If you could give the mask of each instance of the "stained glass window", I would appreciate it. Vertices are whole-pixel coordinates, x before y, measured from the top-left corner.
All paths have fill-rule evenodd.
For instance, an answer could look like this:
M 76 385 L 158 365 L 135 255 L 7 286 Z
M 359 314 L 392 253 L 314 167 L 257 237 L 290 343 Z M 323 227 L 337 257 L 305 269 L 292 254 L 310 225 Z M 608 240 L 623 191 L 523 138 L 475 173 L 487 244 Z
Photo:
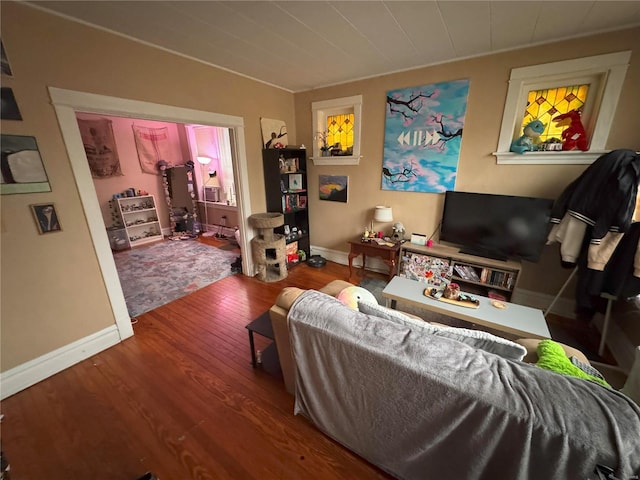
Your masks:
M 525 126 L 530 122 L 537 119 L 542 121 L 545 125 L 545 131 L 539 136 L 539 141 L 543 142 L 551 138 L 561 139 L 561 133 L 567 126 L 559 125 L 552 121 L 555 117 L 573 110 L 581 109 L 586 101 L 590 84 L 582 84 L 580 85 L 565 86 L 539 90 L 532 90 L 528 92 L 527 103 L 524 116 L 519 135 L 518 136 L 522 135 Z
M 327 118 L 327 144 L 332 145 L 339 143 L 342 150 L 347 150 L 353 148 L 354 138 L 354 113 L 346 113 L 348 114 L 328 115 Z

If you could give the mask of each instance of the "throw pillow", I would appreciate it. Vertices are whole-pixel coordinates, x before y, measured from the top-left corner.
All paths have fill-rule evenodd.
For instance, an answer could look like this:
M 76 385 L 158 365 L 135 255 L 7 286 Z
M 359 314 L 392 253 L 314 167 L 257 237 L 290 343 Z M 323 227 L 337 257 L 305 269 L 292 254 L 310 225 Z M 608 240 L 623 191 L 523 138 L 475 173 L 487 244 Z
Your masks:
M 355 310 L 358 310 L 358 301 L 366 301 L 370 303 L 377 304 L 377 300 L 373 294 L 367 290 L 361 287 L 355 286 L 351 286 L 343 289 L 336 297 L 338 300 L 347 306 Z
M 539 359 L 536 363 L 537 366 L 560 374 L 592 381 L 606 387 L 611 388 L 609 384 L 603 379 L 588 374 L 573 364 L 566 355 L 561 345 L 554 341 L 550 340 L 543 340 L 538 344 L 537 351 Z
M 521 345 L 503 338 L 482 331 L 453 327 L 442 327 L 425 322 L 412 319 L 406 315 L 398 311 L 386 308 L 377 304 L 372 304 L 362 301 L 358 303 L 360 312 L 389 320 L 395 321 L 412 328 L 419 328 L 428 333 L 434 335 L 449 338 L 466 344 L 478 349 L 495 354 L 507 359 L 521 361 L 527 353 L 526 349 Z

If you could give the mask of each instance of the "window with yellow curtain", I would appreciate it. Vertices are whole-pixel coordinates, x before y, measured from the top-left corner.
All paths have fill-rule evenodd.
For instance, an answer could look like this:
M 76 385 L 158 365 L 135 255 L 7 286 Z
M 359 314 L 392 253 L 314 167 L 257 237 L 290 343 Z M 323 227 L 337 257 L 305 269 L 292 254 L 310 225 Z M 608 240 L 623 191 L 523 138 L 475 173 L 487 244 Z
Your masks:
M 567 126 L 559 126 L 552 120 L 557 116 L 568 112 L 572 110 L 577 110 L 582 109 L 587 99 L 590 84 L 564 86 L 539 90 L 532 90 L 528 92 L 526 108 L 520 131 L 520 136 L 526 125 L 530 122 L 536 119 L 542 121 L 545 125 L 545 131 L 539 136 L 540 143 L 552 138 L 560 139 L 563 130 Z M 585 118 L 581 120 L 585 125 Z
M 339 142 L 341 150 L 345 151 L 346 150 L 352 149 L 354 141 L 354 113 L 346 113 L 348 114 L 328 115 L 327 118 L 327 145 L 334 145 Z

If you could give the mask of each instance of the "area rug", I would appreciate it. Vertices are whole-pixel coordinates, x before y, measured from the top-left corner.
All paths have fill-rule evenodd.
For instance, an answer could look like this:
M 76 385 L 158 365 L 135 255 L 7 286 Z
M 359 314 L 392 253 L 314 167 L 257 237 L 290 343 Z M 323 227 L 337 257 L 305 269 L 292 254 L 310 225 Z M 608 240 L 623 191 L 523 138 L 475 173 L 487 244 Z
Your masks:
M 158 307 L 195 291 L 232 274 L 231 264 L 236 259 L 237 254 L 206 245 L 196 241 L 189 240 L 177 242 L 164 242 L 116 253 L 114 259 L 124 294 L 129 316 L 134 317 Z

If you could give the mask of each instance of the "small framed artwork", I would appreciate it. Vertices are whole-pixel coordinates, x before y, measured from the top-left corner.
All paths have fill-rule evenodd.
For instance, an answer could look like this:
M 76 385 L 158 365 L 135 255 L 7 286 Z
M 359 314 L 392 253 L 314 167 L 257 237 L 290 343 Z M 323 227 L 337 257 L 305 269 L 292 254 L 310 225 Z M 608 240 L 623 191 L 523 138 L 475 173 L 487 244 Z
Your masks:
M 55 207 L 53 203 L 44 203 L 42 204 L 34 204 L 30 205 L 33 214 L 35 219 L 39 234 L 43 234 L 61 231 L 62 230 Z
M 324 200 L 345 203 L 348 201 L 348 176 L 336 175 L 319 175 L 319 199 Z
M 12 89 L 8 87 L 0 87 L 0 118 L 4 120 L 16 120 L 21 121 L 22 117 L 16 100 Z
M 261 118 L 261 125 L 264 149 L 275 148 L 282 148 L 286 147 L 288 143 L 287 128 L 285 122 L 280 120 L 265 118 Z
M 297 205 L 299 209 L 306 209 L 307 207 L 307 196 L 305 195 L 299 195 L 298 198 L 298 205 Z
M 11 68 L 4 46 L 4 44 L 0 38 L 0 59 L 1 71 L 2 75 L 13 76 L 12 68 Z
M 2 147 L 0 167 L 1 171 L 0 182 L 0 194 L 7 194 L 48 192 L 52 190 L 39 152 L 35 137 L 29 136 L 0 134 L 0 143 Z
M 290 174 L 289 177 L 289 190 L 293 190 L 294 191 L 298 190 L 302 190 L 302 174 L 296 173 L 298 174 Z

